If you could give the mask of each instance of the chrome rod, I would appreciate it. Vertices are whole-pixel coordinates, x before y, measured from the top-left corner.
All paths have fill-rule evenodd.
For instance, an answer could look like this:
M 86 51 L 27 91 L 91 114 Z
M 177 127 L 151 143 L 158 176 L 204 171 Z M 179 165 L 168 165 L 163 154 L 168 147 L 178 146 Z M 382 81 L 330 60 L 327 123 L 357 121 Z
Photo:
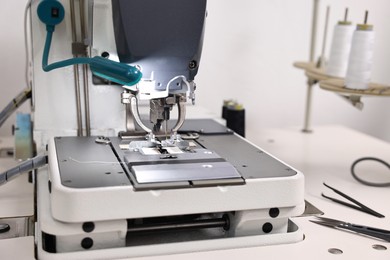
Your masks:
M 90 136 L 91 135 L 90 116 L 89 96 L 89 92 L 88 73 L 88 67 L 90 67 L 86 64 L 84 64 L 83 67 L 83 75 L 84 93 L 84 98 L 85 116 L 86 134 L 86 136 Z
M 74 72 L 75 95 L 76 101 L 77 122 L 77 133 L 78 137 L 83 135 L 82 126 L 82 122 L 81 101 L 80 93 L 79 72 L 79 67 L 77 64 L 73 66 Z M 72 38 L 72 42 L 76 42 L 77 40 L 76 28 L 75 13 L 75 4 L 74 0 L 70 0 L 70 4 L 71 24 Z M 74 55 L 75 57 L 78 55 Z
M 86 136 L 91 136 L 90 117 L 89 95 L 88 69 L 88 65 L 84 64 L 82 67 L 83 75 L 84 97 L 85 122 L 86 132 Z M 80 17 L 81 37 L 84 44 L 84 42 L 86 37 L 85 16 L 85 1 L 83 0 L 79 0 Z
M 203 229 L 214 228 L 222 228 L 225 230 L 229 230 L 230 226 L 229 216 L 225 215 L 221 218 L 211 219 L 199 219 L 187 221 L 181 221 L 162 223 L 151 223 L 134 225 L 132 224 L 128 225 L 127 234 L 139 234 L 161 232 L 176 231 L 183 231 Z
M 321 54 L 319 67 L 322 68 L 325 66 L 325 54 L 327 39 L 327 35 L 329 19 L 330 10 L 330 6 L 327 6 L 326 13 L 325 23 L 323 36 L 322 49 Z
M 309 58 L 310 62 L 315 62 L 316 41 L 317 28 L 318 16 L 319 0 L 313 0 L 313 11 L 312 22 L 311 35 L 310 56 Z
M 312 94 L 314 83 L 315 82 L 311 79 L 308 79 L 307 84 L 306 106 L 305 109 L 304 128 L 301 130 L 306 133 L 309 133 L 313 130 L 310 130 L 311 109 L 312 98 Z
M 311 35 L 310 54 L 309 58 L 310 62 L 315 62 L 316 42 L 317 26 L 318 22 L 318 18 L 319 0 L 313 0 L 313 9 L 312 22 Z M 307 85 L 307 89 L 306 102 L 305 111 L 304 126 L 302 130 L 303 132 L 307 133 L 311 132 L 310 127 L 311 108 L 312 94 L 312 90 L 315 82 L 313 80 L 309 79 L 308 80 Z

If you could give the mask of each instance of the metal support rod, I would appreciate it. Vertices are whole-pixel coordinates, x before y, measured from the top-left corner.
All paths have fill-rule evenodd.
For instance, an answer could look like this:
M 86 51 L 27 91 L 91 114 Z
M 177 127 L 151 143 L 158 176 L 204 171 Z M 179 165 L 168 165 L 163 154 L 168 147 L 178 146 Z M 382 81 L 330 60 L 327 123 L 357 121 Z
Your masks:
M 76 101 L 77 119 L 77 136 L 83 136 L 82 125 L 81 105 L 80 91 L 79 76 L 79 67 L 77 63 L 73 68 L 74 72 L 74 77 L 75 91 Z
M 326 13 L 325 24 L 323 37 L 322 48 L 321 55 L 320 59 L 319 68 L 323 68 L 325 64 L 325 54 L 327 38 L 328 24 L 329 22 L 330 6 L 327 6 Z
M 319 0 L 313 0 L 313 13 L 312 20 L 311 37 L 310 52 L 310 56 L 309 58 L 310 62 L 314 62 L 315 58 L 316 40 L 317 26 L 318 14 Z
M 225 215 L 221 218 L 211 219 L 202 219 L 187 221 L 182 221 L 167 223 L 157 223 L 129 226 L 127 232 L 129 234 L 136 234 L 145 233 L 173 231 L 188 230 L 200 229 L 213 228 L 223 228 L 228 231 L 229 227 L 229 219 L 227 215 Z
M 84 92 L 84 99 L 85 105 L 84 103 L 85 109 L 85 118 L 86 132 L 86 136 L 90 136 L 91 135 L 90 116 L 89 96 L 89 92 L 88 75 L 88 67 L 90 67 L 86 64 L 83 64 L 83 74 Z
M 312 92 L 314 84 L 314 82 L 312 79 L 308 79 L 307 83 L 307 87 L 306 104 L 305 111 L 304 128 L 301 130 L 306 133 L 309 133 L 313 130 L 310 130 L 310 126 L 311 110 Z
M 79 72 L 79 67 L 77 64 L 73 66 L 74 74 L 75 93 L 76 101 L 77 124 L 77 133 L 78 137 L 83 135 L 82 126 L 82 122 L 81 101 L 80 93 Z M 76 42 L 77 40 L 76 28 L 75 13 L 75 5 L 74 0 L 70 0 L 70 8 L 71 20 L 72 38 L 72 42 Z M 75 57 L 78 55 L 74 55 Z
M 85 19 L 85 1 L 83 0 L 79 0 L 79 7 L 80 21 L 81 33 L 82 41 L 84 42 L 86 34 Z
M 91 136 L 90 117 L 89 94 L 88 72 L 88 65 L 83 63 L 82 67 L 83 75 L 84 97 L 85 122 L 86 132 L 86 136 Z M 80 17 L 81 37 L 84 45 L 85 36 L 86 37 L 85 16 L 85 1 L 83 0 L 79 0 Z
M 318 12 L 319 6 L 319 0 L 313 0 L 313 5 L 312 26 L 311 35 L 310 54 L 309 58 L 310 62 L 315 62 L 316 37 L 317 31 Z M 315 82 L 313 80 L 309 79 L 308 78 L 307 87 L 306 104 L 305 109 L 305 113 L 304 126 L 302 131 L 307 133 L 311 132 L 310 127 L 311 102 L 312 98 L 312 90 Z

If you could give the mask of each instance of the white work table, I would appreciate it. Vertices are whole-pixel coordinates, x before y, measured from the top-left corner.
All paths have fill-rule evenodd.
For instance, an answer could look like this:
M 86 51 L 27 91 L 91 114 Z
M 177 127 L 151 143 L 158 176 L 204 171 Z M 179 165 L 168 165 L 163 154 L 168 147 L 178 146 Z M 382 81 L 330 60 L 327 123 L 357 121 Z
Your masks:
M 347 128 L 339 126 L 322 126 L 314 128 L 313 133 L 302 133 L 299 128 L 260 129 L 255 132 L 246 132 L 249 139 L 255 144 L 305 174 L 305 198 L 325 213 L 324 216 L 356 223 L 390 230 L 390 188 L 379 188 L 364 186 L 353 179 L 350 173 L 350 167 L 353 161 L 361 157 L 367 156 L 378 157 L 390 162 L 390 144 L 380 140 Z M 310 222 L 313 217 L 300 217 L 293 220 L 304 231 L 305 239 L 301 242 L 293 244 L 203 252 L 154 257 L 145 257 L 144 260 L 221 259 L 294 259 L 390 259 L 390 243 L 318 225 Z M 32 185 L 27 184 L 22 178 L 0 188 L 0 217 L 4 217 L 10 201 L 14 201 L 19 204 L 12 209 L 13 214 L 19 210 L 24 214 L 33 208 L 24 203 L 32 198 Z M 0 259 L 33 259 L 33 237 L 0 240 Z M 380 218 L 340 205 L 321 197 L 321 191 L 332 197 L 341 198 L 324 186 L 323 181 L 386 216 L 386 218 Z M 360 175 L 373 181 L 390 180 L 389 170 L 380 165 L 366 162 L 356 168 Z M 327 251 L 331 248 L 336 248 L 342 250 L 343 254 L 335 255 Z M 388 250 L 376 250 L 372 246 L 377 244 L 386 246 Z M 0 160 L 0 171 L 10 166 L 9 161 L 6 165 Z
M 0 187 L 0 224 L 2 218 L 8 218 L 27 217 L 34 215 L 34 207 L 33 200 L 34 202 L 33 184 L 28 182 L 28 175 L 25 174 Z M 2 239 L 0 241 L 0 260 L 17 259 L 34 259 L 34 239 L 31 235 L 26 237 L 22 237 Z M 5 158 L 0 158 L 0 172 L 3 172 L 18 164 L 12 157 L 7 157 Z M 0 137 L 0 148 L 12 148 L 14 145 L 14 139 L 11 137 Z

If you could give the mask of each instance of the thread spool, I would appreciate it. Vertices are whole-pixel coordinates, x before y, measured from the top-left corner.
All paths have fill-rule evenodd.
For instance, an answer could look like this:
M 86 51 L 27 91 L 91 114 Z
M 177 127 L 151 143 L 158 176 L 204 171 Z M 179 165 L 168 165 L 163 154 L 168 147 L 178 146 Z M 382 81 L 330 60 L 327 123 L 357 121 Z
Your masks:
M 243 137 L 245 137 L 245 110 L 242 104 L 237 103 L 236 101 L 230 100 L 225 100 L 224 103 L 222 111 L 222 116 L 226 121 L 226 125 L 227 127 Z
M 346 21 L 339 21 L 334 27 L 333 35 L 329 59 L 325 72 L 328 75 L 336 77 L 340 77 L 344 78 L 346 75 L 348 66 L 348 62 L 351 48 L 352 40 L 353 33 L 355 28 L 350 22 Z
M 353 89 L 367 89 L 369 83 L 371 79 L 371 72 L 373 59 L 373 55 L 375 34 L 373 30 L 373 25 L 366 24 L 367 18 L 367 11 L 366 13 L 365 24 L 358 24 L 355 31 L 353 35 L 352 42 L 351 50 L 349 58 L 348 67 L 346 77 L 346 87 Z

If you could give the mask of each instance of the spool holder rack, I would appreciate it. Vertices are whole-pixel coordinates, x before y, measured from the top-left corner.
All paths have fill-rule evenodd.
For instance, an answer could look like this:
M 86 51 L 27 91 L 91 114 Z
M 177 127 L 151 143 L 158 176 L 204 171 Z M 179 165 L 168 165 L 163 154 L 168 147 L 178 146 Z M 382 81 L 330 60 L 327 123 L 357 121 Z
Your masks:
M 304 70 L 307 81 L 307 91 L 304 126 L 302 131 L 308 133 L 312 131 L 310 128 L 310 119 L 312 95 L 312 90 L 315 84 L 319 84 L 320 88 L 329 91 L 331 91 L 337 94 L 345 100 L 352 104 L 357 109 L 362 110 L 364 106 L 361 100 L 362 97 L 371 96 L 383 97 L 390 96 L 390 85 L 379 84 L 370 82 L 367 89 L 356 89 L 346 88 L 345 79 L 328 75 L 325 73 L 324 64 L 324 53 L 326 41 L 327 29 L 330 6 L 327 7 L 322 50 L 321 56 L 316 63 L 314 59 L 317 26 L 319 3 L 320 0 L 313 0 L 313 6 L 312 29 L 311 36 L 310 57 L 309 61 L 298 61 L 293 63 L 293 67 Z M 366 13 L 365 24 L 367 19 L 367 11 Z
M 345 99 L 349 101 L 355 107 L 361 110 L 363 109 L 363 104 L 361 101 L 361 97 L 375 96 L 379 96 L 383 97 L 386 96 L 390 97 L 390 85 L 387 85 L 370 82 L 367 89 L 352 89 L 346 87 L 344 78 L 335 77 L 326 74 L 324 69 L 320 68 L 317 68 L 315 64 L 311 62 L 296 62 L 292 65 L 297 68 L 304 70 L 305 74 L 309 81 L 318 82 L 320 88 L 329 91 L 331 91 L 342 96 Z

